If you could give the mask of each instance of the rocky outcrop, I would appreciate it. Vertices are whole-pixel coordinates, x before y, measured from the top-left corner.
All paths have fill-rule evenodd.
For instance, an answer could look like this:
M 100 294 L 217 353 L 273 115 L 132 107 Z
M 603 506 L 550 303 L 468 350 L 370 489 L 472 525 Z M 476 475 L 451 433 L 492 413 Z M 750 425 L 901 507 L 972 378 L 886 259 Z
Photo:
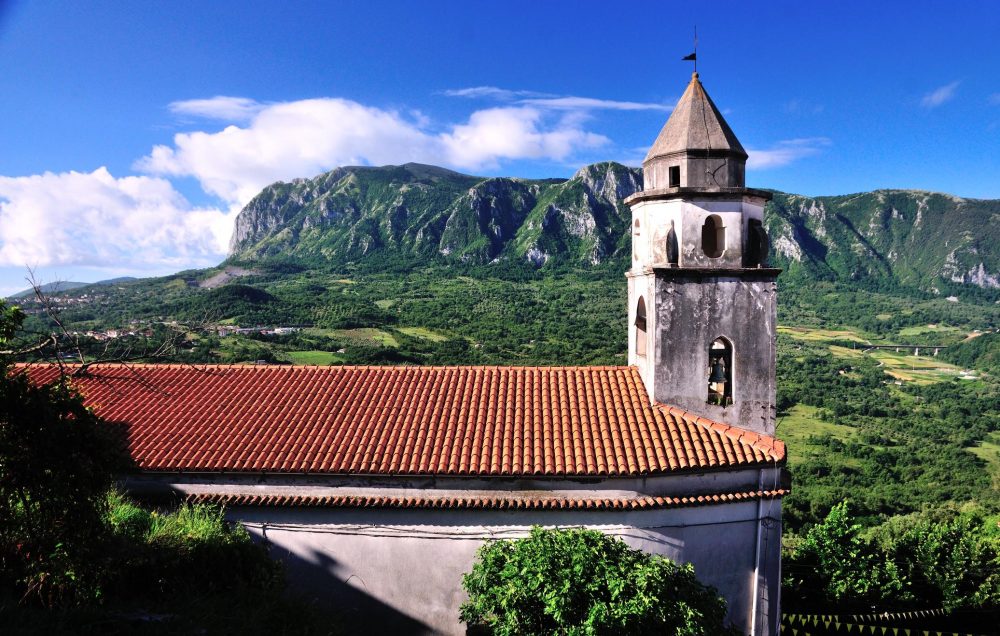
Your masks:
M 523 260 L 540 266 L 553 260 L 595 264 L 627 254 L 627 210 L 620 201 L 642 187 L 640 171 L 610 162 L 585 167 L 569 180 L 548 179 L 478 178 L 419 164 L 373 168 L 340 168 L 313 179 L 273 184 L 256 197 L 239 213 L 231 242 L 231 255 L 241 261 L 282 256 L 331 262 L 345 262 L 386 250 L 416 258 L 433 254 L 466 262 L 490 263 L 501 259 Z
M 941 282 L 990 288 L 1000 287 L 1000 252 L 995 248 L 1000 241 L 1000 201 L 964 199 L 944 194 L 903 190 L 880 190 L 853 195 L 811 198 L 777 193 L 768 208 L 766 216 L 777 264 L 795 275 L 846 280 L 876 279 L 919 288 L 936 293 L 942 290 Z

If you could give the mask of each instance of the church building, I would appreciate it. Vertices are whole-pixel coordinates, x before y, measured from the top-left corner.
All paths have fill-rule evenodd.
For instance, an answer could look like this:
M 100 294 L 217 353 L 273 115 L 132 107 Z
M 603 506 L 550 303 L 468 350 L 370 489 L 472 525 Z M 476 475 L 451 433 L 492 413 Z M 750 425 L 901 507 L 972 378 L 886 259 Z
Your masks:
M 138 470 L 125 484 L 134 496 L 224 504 L 229 519 L 242 523 L 286 563 L 292 585 L 334 605 L 353 629 L 369 633 L 466 633 L 457 611 L 464 597 L 460 582 L 484 541 L 526 536 L 532 526 L 594 528 L 620 537 L 634 547 L 694 565 L 698 579 L 717 588 L 728 602 L 728 619 L 749 635 L 777 634 L 780 617 L 781 497 L 788 492 L 785 445 L 775 438 L 775 334 L 777 270 L 767 266 L 768 244 L 761 219 L 769 193 L 745 188 L 746 153 L 695 74 L 644 161 L 644 189 L 625 200 L 632 210 L 632 262 L 628 273 L 628 365 L 615 367 L 310 367 L 227 365 L 94 365 L 73 383 L 103 419 L 123 427 Z M 25 366 L 34 382 L 51 382 L 60 371 L 52 365 Z

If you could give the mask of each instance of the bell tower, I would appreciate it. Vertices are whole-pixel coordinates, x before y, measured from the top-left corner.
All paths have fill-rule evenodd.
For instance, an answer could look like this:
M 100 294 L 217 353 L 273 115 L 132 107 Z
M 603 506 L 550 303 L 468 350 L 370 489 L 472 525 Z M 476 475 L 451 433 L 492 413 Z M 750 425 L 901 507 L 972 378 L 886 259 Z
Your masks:
M 644 189 L 624 200 L 632 210 L 632 264 L 628 272 L 629 324 L 629 364 L 638 367 L 651 400 L 679 407 L 729 425 L 773 435 L 775 426 L 776 277 L 780 271 L 767 266 L 768 240 L 763 227 L 763 209 L 771 194 L 745 187 L 745 166 L 748 155 L 704 89 L 696 72 L 643 162 Z

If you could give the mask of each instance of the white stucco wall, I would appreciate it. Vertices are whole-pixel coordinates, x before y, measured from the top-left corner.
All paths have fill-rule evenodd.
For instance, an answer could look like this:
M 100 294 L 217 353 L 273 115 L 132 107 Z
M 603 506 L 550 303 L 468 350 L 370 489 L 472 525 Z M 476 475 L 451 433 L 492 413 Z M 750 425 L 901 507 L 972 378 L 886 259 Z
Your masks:
M 775 634 L 778 608 L 767 606 L 766 599 L 777 599 L 780 544 L 780 502 L 763 502 L 763 514 L 769 518 L 762 547 L 768 568 L 761 572 L 759 629 L 751 632 L 758 537 L 758 502 L 751 502 L 678 509 L 622 512 L 275 508 L 252 507 L 228 509 L 228 517 L 244 524 L 253 534 L 271 543 L 273 556 L 285 560 L 292 585 L 342 610 L 351 625 L 369 632 L 465 634 L 465 626 L 458 621 L 458 607 L 466 599 L 461 587 L 462 575 L 471 569 L 476 550 L 486 539 L 524 537 L 532 525 L 567 527 L 586 526 L 619 536 L 634 547 L 694 565 L 698 579 L 717 588 L 729 601 L 729 619 L 749 633 Z
M 652 267 L 667 267 L 666 237 L 672 226 L 677 237 L 680 254 L 679 267 L 716 267 L 741 268 L 744 239 L 751 218 L 762 222 L 764 200 L 754 196 L 741 195 L 731 199 L 689 199 L 675 198 L 639 201 L 631 205 L 633 224 L 633 257 L 631 269 L 632 273 L 639 273 Z M 721 219 L 725 228 L 725 250 L 719 258 L 709 258 L 701 249 L 701 229 L 708 215 L 716 215 Z M 637 220 L 640 227 L 634 226 Z
M 549 527 L 591 527 L 621 537 L 632 546 L 682 563 L 691 562 L 700 581 L 716 587 L 728 602 L 728 619 L 751 634 L 775 634 L 779 620 L 781 504 L 778 499 L 688 507 L 630 511 L 356 508 L 229 506 L 226 517 L 244 524 L 253 535 L 270 544 L 272 555 L 285 561 L 291 586 L 340 612 L 352 633 L 403 634 L 425 633 L 465 634 L 465 625 L 459 622 L 458 609 L 465 596 L 461 586 L 462 575 L 471 570 L 476 550 L 486 539 L 524 537 L 533 525 Z M 639 496 L 689 496 L 698 494 L 773 489 L 779 487 L 782 468 L 777 466 L 724 471 L 694 472 L 646 477 L 510 478 L 367 476 L 144 474 L 127 479 L 126 488 L 140 496 L 230 495 L 450 497 L 501 497 L 591 499 L 627 499 Z

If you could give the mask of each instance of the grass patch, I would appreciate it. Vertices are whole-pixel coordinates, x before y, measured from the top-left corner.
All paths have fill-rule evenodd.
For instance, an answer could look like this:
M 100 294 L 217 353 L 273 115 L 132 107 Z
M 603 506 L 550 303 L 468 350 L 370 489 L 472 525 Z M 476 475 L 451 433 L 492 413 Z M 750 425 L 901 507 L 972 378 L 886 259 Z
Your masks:
M 1000 432 L 991 432 L 984 440 L 979 442 L 977 446 L 968 449 L 967 450 L 987 463 L 987 469 L 992 476 L 993 482 L 996 487 L 1000 487 Z
M 830 351 L 835 357 L 852 359 L 863 358 L 866 354 L 860 349 L 855 349 L 834 345 L 829 346 Z
M 359 345 L 399 347 L 399 343 L 391 333 L 375 328 L 356 328 L 358 329 L 334 330 L 332 334 L 345 338 L 355 344 Z
M 423 327 L 398 327 L 398 331 L 410 336 L 434 342 L 443 342 L 448 340 L 448 337 Z
M 962 374 L 962 369 L 933 357 L 915 356 L 902 352 L 896 352 L 888 350 L 874 350 L 869 354 L 883 365 L 885 372 L 892 377 L 904 382 L 912 382 L 923 385 L 949 380 Z
M 867 340 L 863 338 L 855 332 L 850 330 L 844 330 L 822 329 L 802 327 L 778 326 L 777 332 L 798 340 L 809 342 L 824 342 L 837 340 L 844 341 L 851 341 L 863 344 L 868 344 Z
M 339 353 L 317 350 L 307 350 L 305 351 L 289 351 L 284 353 L 291 359 L 293 364 L 300 365 L 315 365 L 326 366 L 343 362 L 344 358 Z
M 381 300 L 376 300 L 375 305 L 384 310 L 390 308 L 399 302 L 395 299 L 383 299 Z
M 306 328 L 301 332 L 306 335 L 345 340 L 351 345 L 366 346 L 380 346 L 399 347 L 399 342 L 391 333 L 375 328 L 338 329 L 324 328 Z
M 301 332 L 304 335 L 321 337 L 326 338 L 332 338 L 337 336 L 340 334 L 340 330 L 330 328 L 314 327 L 303 328 Z
M 788 446 L 789 464 L 794 465 L 823 452 L 827 452 L 822 446 L 812 443 L 810 438 L 828 436 L 845 441 L 857 432 L 854 427 L 827 422 L 820 419 L 818 414 L 819 408 L 802 404 L 797 404 L 784 415 L 779 418 L 776 433 L 777 437 L 783 440 Z
M 913 326 L 900 329 L 899 336 L 902 338 L 917 336 L 930 333 L 946 335 L 952 335 L 963 332 L 958 328 L 945 325 L 931 324 L 921 326 Z

